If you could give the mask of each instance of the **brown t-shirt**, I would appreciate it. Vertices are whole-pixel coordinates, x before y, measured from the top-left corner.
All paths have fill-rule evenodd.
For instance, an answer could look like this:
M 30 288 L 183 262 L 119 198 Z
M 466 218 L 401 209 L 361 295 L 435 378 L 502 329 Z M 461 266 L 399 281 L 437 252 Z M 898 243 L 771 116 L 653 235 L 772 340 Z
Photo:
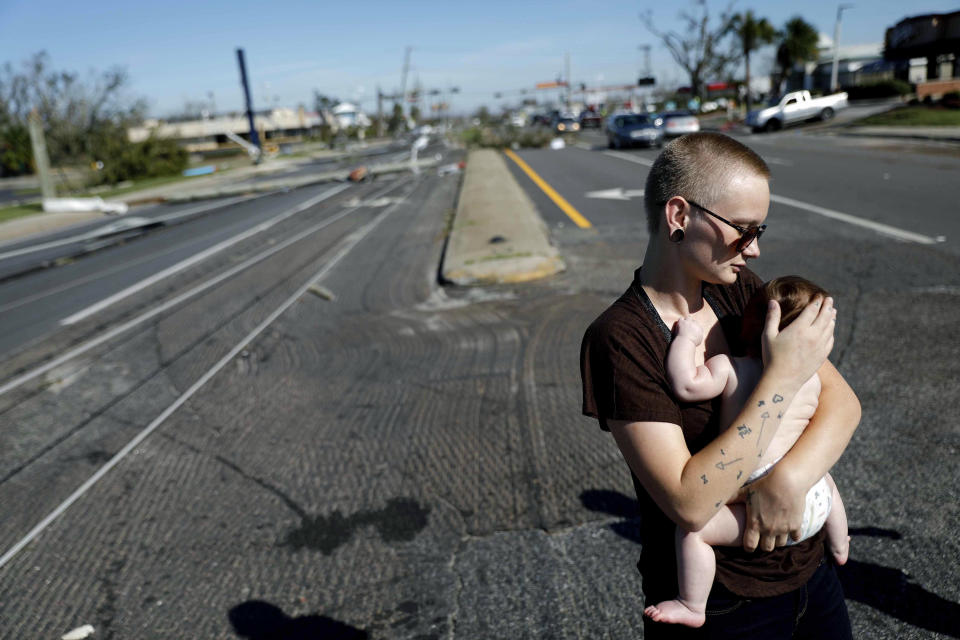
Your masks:
M 686 403 L 675 398 L 666 377 L 665 362 L 671 333 L 642 289 L 639 268 L 629 289 L 590 325 L 583 339 L 580 362 L 583 388 L 583 414 L 599 419 L 600 427 L 609 431 L 607 420 L 665 422 L 680 425 L 690 453 L 696 453 L 719 434 L 719 398 L 697 403 Z M 745 597 L 762 597 L 783 594 L 806 583 L 823 557 L 823 531 L 802 543 L 768 552 L 747 553 L 738 547 L 715 547 L 718 580 L 730 591 Z M 641 516 L 642 551 L 638 566 L 642 574 L 644 591 L 649 601 L 675 598 L 677 591 L 676 564 L 674 550 L 674 525 L 659 508 L 632 473 Z M 703 284 L 703 297 L 714 311 L 734 356 L 741 352 L 739 336 L 742 312 L 749 297 L 763 282 L 752 272 L 744 268 L 735 284 L 729 285 Z

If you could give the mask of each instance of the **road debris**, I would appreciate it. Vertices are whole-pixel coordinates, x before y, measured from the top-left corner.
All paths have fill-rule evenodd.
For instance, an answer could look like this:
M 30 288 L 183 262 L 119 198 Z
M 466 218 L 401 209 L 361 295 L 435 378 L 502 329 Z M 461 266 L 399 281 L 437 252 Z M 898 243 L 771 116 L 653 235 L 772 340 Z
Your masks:
M 70 631 L 62 636 L 62 640 L 82 640 L 94 634 L 95 630 L 93 626 L 89 624 L 85 624 Z

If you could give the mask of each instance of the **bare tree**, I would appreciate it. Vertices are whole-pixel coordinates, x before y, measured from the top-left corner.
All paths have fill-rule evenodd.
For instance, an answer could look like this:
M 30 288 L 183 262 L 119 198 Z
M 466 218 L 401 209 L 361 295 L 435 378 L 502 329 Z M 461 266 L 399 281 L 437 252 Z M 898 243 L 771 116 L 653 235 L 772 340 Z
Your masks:
M 686 26 L 682 33 L 660 31 L 654 26 L 651 11 L 641 12 L 641 19 L 649 31 L 660 39 L 676 61 L 689 75 L 692 94 L 700 99 L 704 97 L 704 85 L 711 78 L 725 76 L 728 68 L 739 56 L 724 44 L 732 29 L 732 4 L 723 12 L 715 23 L 711 22 L 708 8 L 705 0 L 695 0 L 695 4 L 701 7 L 700 13 L 681 11 L 680 16 Z
M 49 57 L 45 52 L 39 52 L 23 63 L 19 73 L 9 62 L 0 69 L 0 109 L 9 121 L 25 125 L 29 112 L 36 108 L 43 121 L 51 160 L 55 164 L 88 156 L 99 137 L 125 135 L 125 128 L 141 119 L 146 110 L 146 101 L 128 96 L 126 90 L 130 79 L 122 67 L 114 67 L 84 80 L 75 72 L 50 70 Z

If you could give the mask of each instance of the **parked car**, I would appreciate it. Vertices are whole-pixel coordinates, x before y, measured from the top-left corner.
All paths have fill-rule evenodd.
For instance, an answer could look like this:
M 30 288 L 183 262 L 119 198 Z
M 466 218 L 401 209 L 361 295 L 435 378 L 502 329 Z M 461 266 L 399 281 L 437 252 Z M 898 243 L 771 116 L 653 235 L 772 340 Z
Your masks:
M 581 128 L 596 128 L 598 129 L 602 127 L 603 119 L 602 115 L 597 111 L 590 109 L 586 109 L 580 113 L 579 118 Z
M 644 114 L 614 114 L 607 119 L 607 139 L 609 148 L 622 148 L 640 145 L 645 146 L 662 146 L 663 136 L 663 131 L 655 125 L 651 118 Z
M 834 117 L 835 112 L 848 106 L 848 94 L 844 92 L 818 98 L 812 98 L 809 91 L 795 91 L 770 100 L 766 108 L 750 111 L 744 123 L 755 132 L 779 130 L 786 125 L 813 119 L 828 120 Z
M 564 114 L 556 119 L 554 126 L 554 130 L 558 133 L 568 133 L 580 131 L 580 124 L 571 114 Z
M 698 118 L 691 111 L 681 110 L 661 113 L 653 116 L 654 123 L 662 129 L 664 137 L 670 138 L 700 131 L 700 126 Z

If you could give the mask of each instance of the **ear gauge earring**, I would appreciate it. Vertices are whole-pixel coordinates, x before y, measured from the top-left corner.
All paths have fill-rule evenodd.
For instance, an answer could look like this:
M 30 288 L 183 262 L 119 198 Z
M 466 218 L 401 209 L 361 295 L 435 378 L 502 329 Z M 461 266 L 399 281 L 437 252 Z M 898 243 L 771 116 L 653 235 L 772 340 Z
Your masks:
M 674 243 L 679 243 L 683 241 L 684 237 L 684 233 L 683 229 L 678 228 L 671 233 L 669 237 L 670 241 Z

